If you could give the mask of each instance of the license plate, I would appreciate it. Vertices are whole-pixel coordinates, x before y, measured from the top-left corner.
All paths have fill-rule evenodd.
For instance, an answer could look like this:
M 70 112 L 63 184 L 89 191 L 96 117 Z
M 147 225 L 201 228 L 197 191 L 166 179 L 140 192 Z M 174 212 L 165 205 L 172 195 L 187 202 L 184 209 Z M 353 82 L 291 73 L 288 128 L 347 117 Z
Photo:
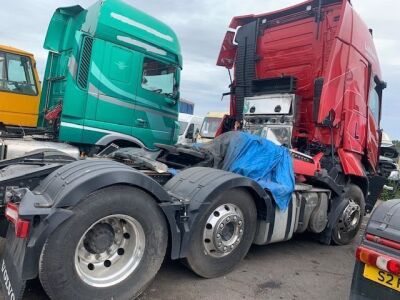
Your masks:
M 385 286 L 400 292 L 400 277 L 396 276 L 392 274 L 369 265 L 365 265 L 363 275 L 366 278 Z

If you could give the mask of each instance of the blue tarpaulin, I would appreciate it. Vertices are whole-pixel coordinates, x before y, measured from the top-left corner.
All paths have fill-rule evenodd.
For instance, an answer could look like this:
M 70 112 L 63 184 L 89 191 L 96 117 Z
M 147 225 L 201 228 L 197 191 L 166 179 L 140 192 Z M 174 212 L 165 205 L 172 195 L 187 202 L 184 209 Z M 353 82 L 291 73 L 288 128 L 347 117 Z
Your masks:
M 295 187 L 294 173 L 292 161 L 289 150 L 283 146 L 279 146 L 264 138 L 244 132 L 231 132 L 229 135 L 229 142 L 225 151 L 221 167 L 224 170 L 239 174 L 251 178 L 260 184 L 264 189 L 270 190 L 278 207 L 282 210 L 286 210 L 290 202 L 292 193 Z

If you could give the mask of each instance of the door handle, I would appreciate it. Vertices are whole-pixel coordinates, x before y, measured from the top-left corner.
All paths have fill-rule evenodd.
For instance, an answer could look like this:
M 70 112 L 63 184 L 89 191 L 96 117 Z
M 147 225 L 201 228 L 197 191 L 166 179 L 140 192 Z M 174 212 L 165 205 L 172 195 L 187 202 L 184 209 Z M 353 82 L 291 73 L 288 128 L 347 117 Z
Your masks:
M 145 120 L 141 119 L 137 119 L 136 122 L 139 127 L 145 127 L 147 126 L 147 122 Z
M 355 134 L 354 135 L 355 139 L 359 140 L 358 139 L 360 138 L 358 130 L 358 123 L 356 123 L 355 128 Z

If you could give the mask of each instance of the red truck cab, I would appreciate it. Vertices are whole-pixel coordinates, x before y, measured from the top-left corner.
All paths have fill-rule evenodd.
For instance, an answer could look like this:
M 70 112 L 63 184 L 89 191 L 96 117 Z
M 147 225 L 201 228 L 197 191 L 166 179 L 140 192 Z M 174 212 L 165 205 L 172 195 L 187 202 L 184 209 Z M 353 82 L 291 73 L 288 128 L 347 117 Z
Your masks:
M 230 115 L 233 120 L 249 124 L 246 112 L 249 98 L 286 92 L 294 94 L 296 99 L 293 108 L 291 147 L 302 153 L 315 158 L 307 163 L 294 157 L 295 174 L 307 176 L 309 182 L 320 181 L 322 172 L 326 175 L 322 181 L 324 186 L 328 185 L 338 191 L 350 181 L 359 186 L 367 199 L 368 192 L 375 195 L 367 200 L 367 210 L 371 209 L 383 185 L 383 180 L 376 176 L 379 155 L 382 90 L 387 86 L 382 80 L 379 62 L 373 40 L 372 33 L 354 10 L 349 0 L 320 0 L 318 1 L 307 1 L 289 8 L 265 14 L 234 17 L 231 22 L 222 45 L 217 64 L 234 70 L 234 80 L 231 86 L 231 96 Z M 264 126 L 272 121 L 264 116 L 271 116 L 271 112 L 265 111 L 251 122 Z M 287 123 L 281 119 L 277 121 L 286 127 Z

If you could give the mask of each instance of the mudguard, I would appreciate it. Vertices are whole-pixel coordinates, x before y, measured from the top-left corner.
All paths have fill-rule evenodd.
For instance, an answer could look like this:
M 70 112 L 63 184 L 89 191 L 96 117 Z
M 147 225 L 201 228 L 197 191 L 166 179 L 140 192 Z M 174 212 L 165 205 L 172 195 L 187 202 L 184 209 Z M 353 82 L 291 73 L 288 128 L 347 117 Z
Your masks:
M 14 227 L 10 225 L 7 236 L 6 251 L 13 255 L 6 262 L 8 271 L 18 274 L 20 279 L 25 281 L 37 277 L 40 255 L 43 247 L 47 239 L 57 227 L 73 215 L 71 208 L 75 206 L 92 192 L 112 185 L 123 184 L 135 186 L 149 193 L 160 203 L 166 203 L 171 200 L 166 191 L 155 181 L 146 175 L 118 162 L 105 160 L 85 160 L 71 163 L 60 168 L 47 176 L 33 192 L 26 188 L 15 190 L 21 199 L 19 210 L 20 217 L 31 222 L 30 234 L 29 239 L 16 239 L 13 232 Z M 176 228 L 176 224 L 171 224 L 172 228 Z M 40 222 L 36 221 L 40 216 Z
M 121 163 L 109 160 L 96 160 L 86 159 L 88 160 L 78 161 L 64 166 L 51 174 L 45 179 L 41 183 L 35 190 L 35 194 L 43 195 L 48 199 L 53 200 L 53 207 L 68 207 L 76 205 L 89 194 L 99 189 L 116 184 L 124 184 L 136 186 L 148 192 L 159 202 L 168 202 L 170 199 L 164 188 L 151 178 L 136 170 Z
M 331 200 L 331 210 L 328 215 L 328 223 L 325 229 L 319 236 L 319 241 L 324 244 L 329 245 L 331 244 L 332 237 L 332 233 L 336 224 L 340 217 L 343 211 L 349 203 L 349 201 L 339 196 L 336 197 L 332 199 Z
M 179 173 L 170 180 L 164 187 L 171 197 L 177 199 L 186 206 L 183 216 L 181 232 L 182 236 L 179 254 L 172 258 L 182 258 L 186 257 L 192 233 L 197 226 L 201 217 L 213 202 L 217 196 L 223 193 L 227 190 L 235 188 L 244 188 L 249 191 L 255 201 L 258 214 L 258 218 L 269 222 L 274 211 L 270 197 L 259 184 L 249 178 L 236 174 L 217 169 L 201 167 L 193 167 L 185 170 Z

